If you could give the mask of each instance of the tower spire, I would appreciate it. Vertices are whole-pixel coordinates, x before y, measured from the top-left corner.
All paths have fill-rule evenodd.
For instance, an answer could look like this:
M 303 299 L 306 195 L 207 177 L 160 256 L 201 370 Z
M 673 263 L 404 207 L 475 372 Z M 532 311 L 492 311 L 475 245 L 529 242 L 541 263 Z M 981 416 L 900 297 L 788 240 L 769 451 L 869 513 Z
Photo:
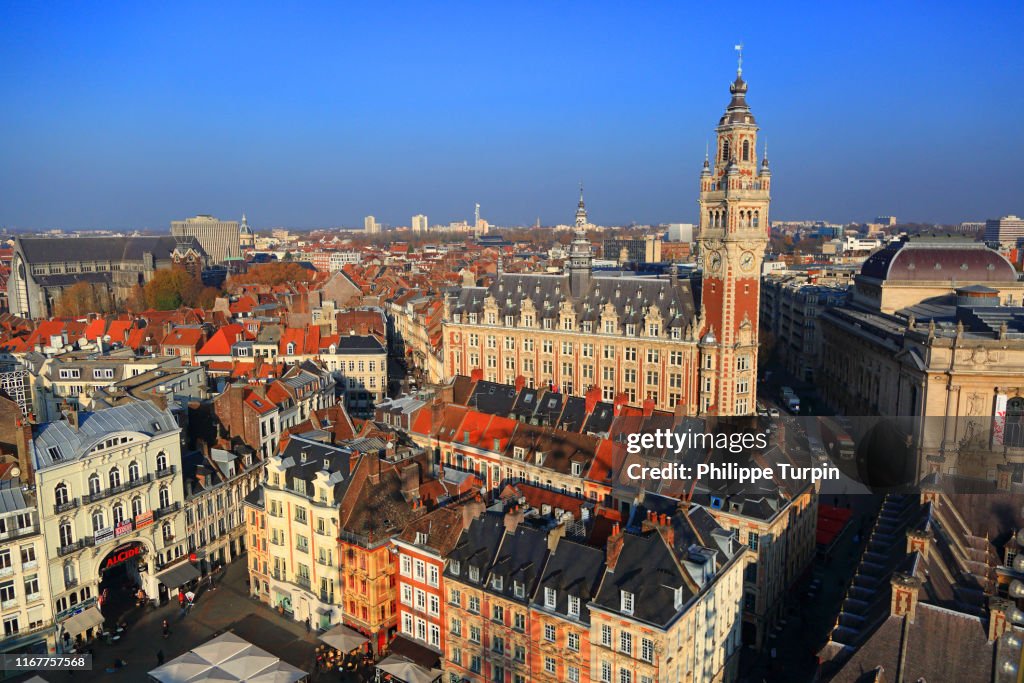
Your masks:
M 738 59 L 737 76 L 742 77 L 743 50 L 744 47 L 742 42 L 736 45 L 735 44 L 735 49 L 738 53 Z
M 584 228 L 588 223 L 587 214 L 584 201 L 583 188 L 583 184 L 581 180 L 580 185 L 580 196 L 577 210 L 575 218 L 575 227 L 578 232 Z

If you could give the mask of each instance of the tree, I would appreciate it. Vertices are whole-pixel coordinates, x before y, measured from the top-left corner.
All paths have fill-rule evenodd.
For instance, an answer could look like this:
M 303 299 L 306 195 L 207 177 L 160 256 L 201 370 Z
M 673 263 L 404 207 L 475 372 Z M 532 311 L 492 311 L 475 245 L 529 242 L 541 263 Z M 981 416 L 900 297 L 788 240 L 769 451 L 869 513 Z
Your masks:
M 291 282 L 308 282 L 314 278 L 314 273 L 296 262 L 286 262 L 282 261 L 256 265 L 250 268 L 248 272 L 240 275 L 232 276 L 232 283 L 241 284 L 261 284 L 273 286 Z
M 200 281 L 184 270 L 180 269 L 158 270 L 144 289 L 145 302 L 147 306 L 158 310 L 171 310 L 176 309 L 183 305 L 192 306 L 196 305 L 203 288 Z
M 110 297 L 104 286 L 86 282 L 78 282 L 62 291 L 61 295 L 56 307 L 56 315 L 63 317 L 80 317 L 93 313 L 106 313 L 111 312 L 113 308 L 111 304 Z

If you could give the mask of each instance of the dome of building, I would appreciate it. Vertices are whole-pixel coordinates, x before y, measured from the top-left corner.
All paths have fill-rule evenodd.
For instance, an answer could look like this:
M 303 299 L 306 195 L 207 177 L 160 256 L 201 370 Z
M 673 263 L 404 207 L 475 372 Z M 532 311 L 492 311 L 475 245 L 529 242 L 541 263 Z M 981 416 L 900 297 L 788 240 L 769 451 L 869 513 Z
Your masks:
M 747 83 L 738 75 L 736 79 L 730 86 L 730 91 L 732 98 L 724 114 L 719 121 L 719 125 L 736 124 L 756 124 L 755 118 L 751 112 L 748 104 L 745 99 L 747 91 Z
M 981 243 L 955 238 L 907 238 L 888 245 L 868 258 L 862 266 L 861 276 L 889 282 L 918 282 L 944 280 L 951 280 L 963 282 L 1015 282 L 1019 279 L 1016 270 L 1005 257 Z

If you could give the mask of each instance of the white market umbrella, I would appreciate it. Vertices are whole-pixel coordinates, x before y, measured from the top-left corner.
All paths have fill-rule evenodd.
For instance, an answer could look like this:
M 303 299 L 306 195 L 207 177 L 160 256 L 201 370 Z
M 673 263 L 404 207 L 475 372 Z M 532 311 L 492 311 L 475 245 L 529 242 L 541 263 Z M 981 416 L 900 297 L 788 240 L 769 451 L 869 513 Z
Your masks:
M 219 664 L 235 656 L 253 645 L 231 632 L 226 632 L 195 648 L 191 651 L 214 666 Z
M 408 683 L 433 683 L 442 672 L 424 667 L 403 656 L 392 654 L 377 664 L 377 668 L 398 678 Z
M 150 676 L 161 683 L 185 683 L 192 680 L 196 677 L 212 668 L 210 663 L 193 652 L 188 652 L 149 672 Z

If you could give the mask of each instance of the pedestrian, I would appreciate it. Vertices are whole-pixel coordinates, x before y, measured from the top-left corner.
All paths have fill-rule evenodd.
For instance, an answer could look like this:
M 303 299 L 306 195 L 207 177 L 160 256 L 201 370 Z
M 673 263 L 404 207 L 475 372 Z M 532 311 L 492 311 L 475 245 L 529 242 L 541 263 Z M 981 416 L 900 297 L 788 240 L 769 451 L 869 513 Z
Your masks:
M 305 627 L 308 635 L 311 631 L 311 626 L 309 617 L 308 616 L 305 620 Z
M 178 597 L 179 603 L 179 607 L 184 608 L 185 597 L 183 592 L 179 590 Z
M 162 623 L 163 638 L 167 638 L 170 634 L 169 623 L 167 619 L 164 619 Z
M 157 654 L 157 658 L 158 666 L 159 666 L 163 665 L 165 658 L 163 650 L 159 650 Z

